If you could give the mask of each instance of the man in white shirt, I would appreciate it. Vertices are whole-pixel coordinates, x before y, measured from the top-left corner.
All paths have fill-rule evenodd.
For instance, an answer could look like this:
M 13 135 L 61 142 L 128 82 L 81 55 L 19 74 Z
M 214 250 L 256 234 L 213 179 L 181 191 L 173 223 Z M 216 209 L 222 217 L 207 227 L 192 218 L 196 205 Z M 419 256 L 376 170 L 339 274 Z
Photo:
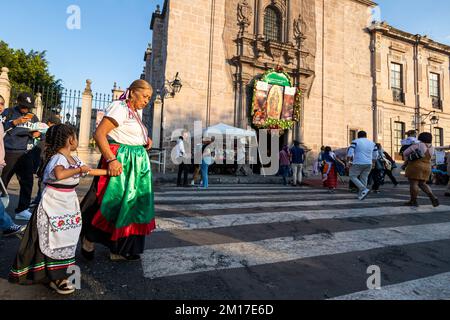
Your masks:
M 370 191 L 367 187 L 368 179 L 370 173 L 376 161 L 378 155 L 377 152 L 377 148 L 374 142 L 367 139 L 367 133 L 361 130 L 358 134 L 358 139 L 354 140 L 349 148 L 347 156 L 349 165 L 351 165 L 349 174 L 352 182 L 356 185 L 359 191 L 358 199 L 363 200 L 366 198 Z
M 178 171 L 177 186 L 180 187 L 182 186 L 187 187 L 188 185 L 188 176 L 190 164 L 190 158 L 188 154 L 186 153 L 185 148 L 184 139 L 181 135 L 177 141 L 176 150 L 176 157 L 177 161 L 180 161 L 179 167 Z M 184 172 L 184 174 L 183 185 L 181 183 L 181 177 Z

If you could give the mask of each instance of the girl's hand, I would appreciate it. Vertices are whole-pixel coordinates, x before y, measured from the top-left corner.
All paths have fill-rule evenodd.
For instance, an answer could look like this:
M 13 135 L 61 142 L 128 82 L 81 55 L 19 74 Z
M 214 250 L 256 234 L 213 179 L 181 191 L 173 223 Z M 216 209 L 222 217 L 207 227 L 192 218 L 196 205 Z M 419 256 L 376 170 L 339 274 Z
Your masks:
M 81 168 L 81 172 L 84 174 L 85 174 L 92 170 L 89 166 L 83 165 L 85 166 L 79 167 Z
M 108 172 L 110 176 L 115 177 L 121 175 L 123 171 L 123 169 L 122 164 L 118 161 L 117 160 L 110 162 L 108 165 Z

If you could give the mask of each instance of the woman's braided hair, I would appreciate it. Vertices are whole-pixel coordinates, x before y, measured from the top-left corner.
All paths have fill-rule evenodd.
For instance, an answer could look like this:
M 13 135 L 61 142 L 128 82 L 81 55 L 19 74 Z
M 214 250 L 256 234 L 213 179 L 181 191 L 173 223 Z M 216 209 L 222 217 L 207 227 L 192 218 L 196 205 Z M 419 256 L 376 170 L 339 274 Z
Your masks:
M 44 160 L 42 165 L 39 170 L 38 175 L 42 178 L 45 168 L 49 162 L 52 157 L 57 154 L 60 149 L 66 146 L 67 140 L 71 137 L 76 137 L 76 130 L 73 126 L 64 124 L 59 124 L 53 126 L 49 128 L 46 134 L 45 140 L 44 155 Z

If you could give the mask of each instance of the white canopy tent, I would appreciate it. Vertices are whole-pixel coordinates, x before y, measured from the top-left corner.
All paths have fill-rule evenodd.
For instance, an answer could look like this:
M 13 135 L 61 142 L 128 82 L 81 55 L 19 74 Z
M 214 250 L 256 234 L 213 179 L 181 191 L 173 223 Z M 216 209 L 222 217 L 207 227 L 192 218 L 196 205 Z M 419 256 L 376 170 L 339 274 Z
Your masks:
M 221 135 L 224 139 L 228 137 L 234 137 L 238 139 L 241 138 L 256 138 L 256 132 L 252 130 L 247 130 L 240 128 L 235 127 L 222 123 L 218 124 L 210 127 L 203 130 L 201 134 L 202 138 L 210 138 L 216 136 L 216 137 Z M 171 141 L 176 141 L 181 134 L 177 131 L 178 132 L 173 132 L 171 137 Z M 196 135 L 192 130 L 189 135 L 193 138 L 198 138 L 199 134 Z
M 256 132 L 252 130 L 246 130 L 221 123 L 214 126 L 212 126 L 208 128 L 203 131 L 203 136 L 206 137 L 211 137 L 217 135 L 221 135 L 230 136 L 238 138 L 249 137 L 256 137 Z

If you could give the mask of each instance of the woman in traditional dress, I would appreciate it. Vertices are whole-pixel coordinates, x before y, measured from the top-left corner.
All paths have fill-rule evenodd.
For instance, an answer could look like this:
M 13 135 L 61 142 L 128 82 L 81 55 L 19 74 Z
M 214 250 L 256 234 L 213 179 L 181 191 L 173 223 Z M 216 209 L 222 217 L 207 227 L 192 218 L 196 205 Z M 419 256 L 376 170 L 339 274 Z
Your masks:
M 419 207 L 417 200 L 419 192 L 419 187 L 430 199 L 433 207 L 439 207 L 439 200 L 433 193 L 431 189 L 427 184 L 426 181 L 428 181 L 431 174 L 431 160 L 435 151 L 432 145 L 432 134 L 426 132 L 420 134 L 418 138 L 419 142 L 418 144 L 414 144 L 404 151 L 403 155 L 407 160 L 408 158 L 405 176 L 407 177 L 410 183 L 410 201 L 405 204 L 406 206 Z M 413 153 L 421 155 L 414 158 L 408 159 Z
M 335 193 L 337 186 L 338 176 L 337 178 L 338 171 L 336 167 L 336 162 L 339 162 L 341 166 L 346 167 L 336 156 L 332 151 L 331 147 L 326 147 L 323 152 L 322 159 L 325 164 L 323 168 L 323 183 L 324 187 L 328 189 L 330 193 Z
M 106 170 L 93 170 L 83 164 L 79 158 L 70 154 L 78 147 L 76 129 L 70 126 L 61 124 L 49 129 L 46 135 L 45 148 L 45 164 L 41 173 L 44 186 L 41 201 L 34 211 L 26 229 L 15 260 L 9 276 L 10 282 L 22 284 L 49 284 L 51 288 L 60 294 L 72 294 L 76 289 L 66 280 L 70 275 L 67 268 L 75 264 L 75 253 L 82 225 L 80 207 L 75 189 L 79 182 L 81 176 L 106 174 Z
M 155 227 L 152 176 L 149 158 L 147 151 L 151 148 L 152 143 L 142 119 L 142 111 L 148 104 L 151 98 L 153 90 L 150 84 L 143 80 L 135 80 L 120 100 L 112 103 L 108 108 L 105 116 L 97 129 L 94 137 L 102 154 L 99 167 L 108 170 L 110 178 L 103 177 L 94 179 L 93 184 L 81 204 L 83 219 L 82 244 L 82 255 L 88 260 L 92 260 L 94 256 L 94 243 L 100 243 L 110 248 L 110 258 L 114 261 L 122 260 L 135 261 L 140 259 L 145 247 L 145 238 Z

